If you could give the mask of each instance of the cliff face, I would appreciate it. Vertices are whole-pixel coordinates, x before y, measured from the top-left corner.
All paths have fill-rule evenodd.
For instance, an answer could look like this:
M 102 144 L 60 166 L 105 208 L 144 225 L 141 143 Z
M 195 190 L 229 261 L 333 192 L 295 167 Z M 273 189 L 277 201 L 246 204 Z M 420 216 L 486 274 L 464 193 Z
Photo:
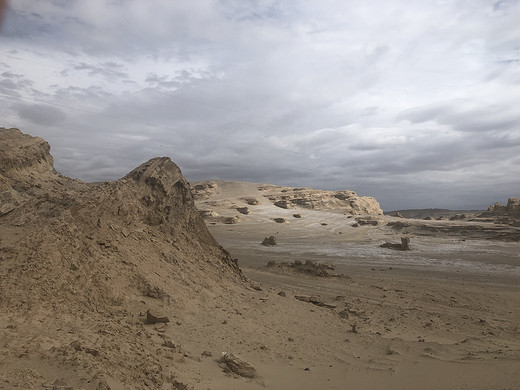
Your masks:
M 0 342 L 6 351 L 5 362 L 13 361 L 13 366 L 0 366 L 0 371 L 12 379 L 19 369 L 30 370 L 16 357 L 23 353 L 32 362 L 51 361 L 64 367 L 92 367 L 92 385 L 76 383 L 77 388 L 104 388 L 105 379 L 115 381 L 122 388 L 132 388 L 134 382 L 143 384 L 145 380 L 164 381 L 167 373 L 131 369 L 130 363 L 148 355 L 147 364 L 163 365 L 143 326 L 142 314 L 148 310 L 166 312 L 199 311 L 205 300 L 214 299 L 232 286 L 242 286 L 243 278 L 237 265 L 211 235 L 195 208 L 189 185 L 176 165 L 168 158 L 155 158 L 141 165 L 123 178 L 114 182 L 90 184 L 64 177 L 55 171 L 49 145 L 42 138 L 28 136 L 15 129 L 1 129 L 0 136 L 0 329 L 12 329 L 0 335 Z M 102 355 L 101 345 L 124 345 L 124 340 L 131 337 L 134 345 L 120 354 L 112 355 L 105 349 L 106 357 L 94 361 L 80 344 Z
M 343 190 L 345 191 L 332 191 L 316 190 L 308 188 L 304 188 L 270 187 L 274 192 L 268 196 L 275 206 L 286 209 L 293 208 L 298 208 L 320 210 L 339 210 L 345 213 L 356 215 L 361 215 L 365 214 L 372 215 L 383 215 L 383 211 L 375 198 L 366 196 L 360 197 L 353 191 Z
M 23 134 L 20 130 L 13 128 L 8 129 L 4 128 L 0 128 L 0 142 L 2 146 L 0 150 L 0 177 L 9 177 L 14 179 L 19 176 L 26 176 L 37 173 L 49 173 L 54 171 L 53 164 L 53 159 L 50 153 L 50 147 L 48 143 L 41 138 Z

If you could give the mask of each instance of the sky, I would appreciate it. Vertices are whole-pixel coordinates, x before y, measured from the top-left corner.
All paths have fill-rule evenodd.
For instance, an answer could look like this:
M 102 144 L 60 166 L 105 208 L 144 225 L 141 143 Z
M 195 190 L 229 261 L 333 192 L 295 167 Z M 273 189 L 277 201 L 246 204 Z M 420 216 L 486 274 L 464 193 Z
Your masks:
M 154 156 L 170 156 L 190 182 L 212 179 L 239 180 L 331 190 L 347 189 L 377 198 L 384 210 L 419 208 L 481 209 L 520 194 L 520 0 L 317 0 L 10 0 L 0 30 L 0 127 L 14 127 L 49 141 L 58 172 L 87 181 L 116 180 Z

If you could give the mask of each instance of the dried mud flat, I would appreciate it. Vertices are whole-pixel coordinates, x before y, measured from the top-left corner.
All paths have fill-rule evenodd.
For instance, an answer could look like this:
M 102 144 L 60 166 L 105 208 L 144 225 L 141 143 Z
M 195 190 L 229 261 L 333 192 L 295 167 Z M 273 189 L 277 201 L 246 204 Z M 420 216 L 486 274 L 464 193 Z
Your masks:
M 41 139 L 23 135 L 16 129 L 0 129 L 0 389 L 373 389 L 517 389 L 520 383 L 520 329 L 517 242 L 430 236 L 411 237 L 411 252 L 384 252 L 381 243 L 396 240 L 403 233 L 386 224 L 395 220 L 383 217 L 372 199 L 358 200 L 352 193 L 320 194 L 312 209 L 291 209 L 301 201 L 292 197 L 287 209 L 279 207 L 249 184 L 236 183 L 199 201 L 196 210 L 190 188 L 176 166 L 167 158 L 152 159 L 116 182 L 89 184 L 63 177 L 54 171 L 48 145 Z M 264 266 L 270 261 L 318 260 L 333 263 L 338 273 L 346 273 L 348 277 L 317 277 L 286 272 L 271 272 Z M 486 267 L 450 266 L 450 253 L 466 253 L 469 264 L 488 242 L 498 256 L 493 260 L 478 259 Z M 211 201 L 213 211 L 206 220 L 215 241 L 198 213 L 209 205 Z M 348 212 L 327 209 L 343 205 L 337 201 L 353 201 Z M 435 268 L 424 261 L 441 246 Z M 276 235 L 277 246 L 261 246 L 263 238 Z M 373 214 L 361 217 L 355 213 L 360 206 Z M 303 190 L 304 197 L 317 194 Z

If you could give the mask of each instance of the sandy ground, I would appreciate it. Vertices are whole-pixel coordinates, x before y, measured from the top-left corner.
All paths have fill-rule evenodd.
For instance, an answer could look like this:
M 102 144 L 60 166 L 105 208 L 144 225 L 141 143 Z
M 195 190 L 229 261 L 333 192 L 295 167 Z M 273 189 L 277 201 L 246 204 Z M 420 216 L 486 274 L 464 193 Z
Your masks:
M 268 366 L 260 368 L 270 380 L 267 388 L 278 388 L 435 389 L 517 389 L 520 384 L 520 243 L 497 240 L 490 237 L 469 239 L 457 229 L 451 234 L 414 234 L 413 227 L 408 230 L 412 250 L 404 252 L 380 248 L 380 244 L 386 241 L 398 242 L 401 234 L 385 224 L 401 219 L 378 216 L 379 225 L 353 227 L 356 218 L 336 211 L 286 210 L 275 207 L 262 200 L 257 206 L 249 206 L 249 215 L 241 215 L 238 224 L 207 223 L 211 232 L 236 258 L 247 276 L 272 292 L 284 290 L 287 297 L 280 300 L 290 302 L 294 295 L 319 295 L 322 300 L 337 305 L 334 309 L 320 308 L 307 303 L 309 314 L 321 313 L 319 322 L 312 324 L 313 317 L 294 318 L 294 327 L 283 327 L 296 333 L 279 358 L 288 353 L 294 358 L 286 362 L 291 366 L 311 369 L 295 376 L 283 364 L 277 365 L 279 372 Z M 335 265 L 337 272 L 346 274 L 349 278 L 321 278 L 277 272 L 265 267 L 268 261 L 281 261 L 308 260 L 328 262 Z M 211 199 L 212 209 L 220 215 L 236 214 L 234 206 L 239 205 L 242 192 L 232 188 Z M 473 222 L 431 221 L 433 226 L 480 225 Z M 276 236 L 277 245 L 270 247 L 259 245 L 265 236 Z M 338 315 L 344 308 L 349 315 L 337 322 Z M 286 223 L 275 223 L 272 218 L 287 218 Z M 300 353 L 302 348 L 308 348 L 305 354 Z M 271 297 L 264 305 L 270 306 Z M 280 309 L 272 303 L 274 311 Z M 296 212 L 301 218 L 292 217 Z

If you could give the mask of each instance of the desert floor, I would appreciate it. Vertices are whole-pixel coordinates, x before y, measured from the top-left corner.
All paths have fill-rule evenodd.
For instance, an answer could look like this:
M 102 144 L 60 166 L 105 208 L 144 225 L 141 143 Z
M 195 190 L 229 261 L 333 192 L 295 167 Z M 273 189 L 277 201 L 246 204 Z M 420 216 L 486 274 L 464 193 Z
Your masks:
M 211 232 L 239 263 L 246 276 L 263 288 L 258 294 L 262 300 L 261 313 L 265 316 L 279 317 L 281 327 L 291 333 L 279 351 L 271 351 L 267 360 L 263 350 L 246 352 L 248 359 L 255 362 L 266 388 L 391 389 L 517 389 L 520 385 L 520 243 L 496 240 L 491 237 L 469 239 L 459 228 L 450 233 L 450 226 L 467 225 L 469 230 L 482 223 L 443 221 L 428 221 L 432 226 L 447 227 L 442 234 L 419 234 L 412 226 L 406 233 L 411 239 L 411 251 L 397 251 L 378 247 L 385 241 L 398 242 L 403 232 L 398 232 L 385 224 L 399 219 L 388 217 L 377 217 L 379 225 L 353 227 L 355 217 L 332 211 L 288 210 L 278 208 L 260 200 L 260 204 L 249 207 L 250 215 L 241 215 L 238 224 L 207 223 Z M 296 260 L 334 263 L 337 272 L 348 277 L 320 278 L 266 267 L 267 261 L 290 262 Z M 212 209 L 220 215 L 232 214 L 235 202 L 229 202 L 229 192 L 225 199 L 211 198 Z M 319 307 L 309 303 L 297 302 L 293 297 L 315 295 L 332 307 Z M 307 313 L 295 312 L 296 317 L 287 317 L 295 305 L 307 305 Z M 260 245 L 264 237 L 276 236 L 277 246 Z M 275 223 L 272 218 L 286 218 L 286 223 Z M 246 383 L 237 383 L 236 389 L 245 388 Z M 277 296 L 280 291 L 285 292 L 285 297 Z M 300 214 L 300 218 L 293 218 L 294 213 Z

